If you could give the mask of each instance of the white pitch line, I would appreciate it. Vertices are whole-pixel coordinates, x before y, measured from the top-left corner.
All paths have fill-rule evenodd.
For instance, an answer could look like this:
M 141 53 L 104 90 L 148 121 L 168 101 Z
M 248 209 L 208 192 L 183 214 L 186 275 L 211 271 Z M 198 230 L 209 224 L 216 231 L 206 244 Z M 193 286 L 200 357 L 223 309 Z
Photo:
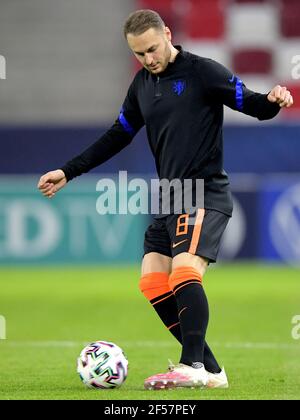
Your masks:
M 226 342 L 222 343 L 218 342 L 212 342 L 208 344 L 212 347 L 216 347 L 234 349 L 260 349 L 264 350 L 275 349 L 300 349 L 300 341 L 294 344 L 290 343 L 262 342 Z M 0 340 L 0 344 L 11 347 L 24 346 L 22 347 L 61 348 L 69 348 L 82 347 L 89 344 L 88 342 L 74 341 L 12 341 L 8 340 Z M 153 348 L 172 348 L 178 346 L 177 342 L 161 341 L 125 341 L 119 344 L 124 348 L 144 347 Z
M 248 342 L 238 343 L 230 342 L 228 343 L 212 343 L 212 346 L 219 347 L 229 348 L 232 349 L 236 348 L 237 349 L 294 349 L 298 348 L 300 351 L 300 341 L 298 344 L 280 343 L 271 342 L 267 343 L 261 342 Z

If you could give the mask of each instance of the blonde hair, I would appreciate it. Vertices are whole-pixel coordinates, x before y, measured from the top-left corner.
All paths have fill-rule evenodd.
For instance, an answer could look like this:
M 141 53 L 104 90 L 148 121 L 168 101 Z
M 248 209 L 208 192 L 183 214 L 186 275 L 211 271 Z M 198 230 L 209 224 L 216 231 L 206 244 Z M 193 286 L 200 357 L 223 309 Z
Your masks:
M 149 29 L 154 28 L 160 30 L 164 30 L 165 24 L 160 15 L 156 12 L 152 10 L 146 9 L 142 9 L 144 10 L 139 10 L 134 12 L 130 14 L 126 21 L 124 25 L 124 35 L 127 40 L 128 33 L 135 35 L 140 35 Z

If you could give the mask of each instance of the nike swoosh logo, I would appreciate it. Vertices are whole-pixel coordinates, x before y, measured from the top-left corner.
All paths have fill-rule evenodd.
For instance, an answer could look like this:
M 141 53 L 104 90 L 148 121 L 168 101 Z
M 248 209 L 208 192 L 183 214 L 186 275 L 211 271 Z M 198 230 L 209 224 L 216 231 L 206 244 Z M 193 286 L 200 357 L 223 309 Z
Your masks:
M 175 243 L 172 244 L 172 248 L 175 248 L 181 244 L 187 241 L 189 239 L 186 239 L 179 242 Z
M 232 83 L 235 79 L 235 77 L 233 74 L 232 79 L 227 79 L 230 80 L 228 81 Z

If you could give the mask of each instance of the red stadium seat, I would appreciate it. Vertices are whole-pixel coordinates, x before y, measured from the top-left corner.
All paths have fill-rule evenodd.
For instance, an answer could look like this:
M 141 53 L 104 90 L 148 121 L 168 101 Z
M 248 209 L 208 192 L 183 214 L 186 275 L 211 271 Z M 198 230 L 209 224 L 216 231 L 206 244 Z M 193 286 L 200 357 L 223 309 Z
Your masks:
M 173 11 L 173 8 L 174 0 L 165 0 L 161 1 L 157 0 L 138 0 L 137 4 L 139 9 L 150 9 L 156 11 L 161 14 L 168 15 L 172 15 Z
M 137 0 L 137 5 L 143 9 L 145 9 L 146 8 L 154 10 L 163 9 L 171 9 L 174 2 L 174 0 Z
M 233 0 L 233 3 L 263 3 L 270 2 L 270 0 Z
M 224 34 L 225 26 L 224 7 L 226 2 L 223 2 L 219 0 L 190 0 L 190 6 L 187 11 L 184 21 L 184 32 L 189 38 L 196 39 L 218 39 L 223 38 Z
M 239 74 L 243 73 L 252 74 L 270 74 L 272 71 L 273 62 L 272 55 L 271 51 L 267 50 L 255 49 L 244 49 L 242 50 L 238 50 L 233 52 L 232 60 L 234 71 Z
M 283 36 L 288 38 L 295 37 L 300 37 L 300 4 L 299 0 L 281 0 L 281 32 Z
M 293 85 L 289 82 L 285 84 L 284 82 L 280 84 L 283 86 L 287 86 L 287 88 L 291 93 L 293 97 L 294 103 L 292 107 L 287 109 L 285 107 L 282 111 L 284 114 L 285 118 L 299 118 L 300 114 L 300 83 L 296 84 L 296 83 Z
M 176 6 L 176 0 L 137 0 L 137 9 L 150 9 L 155 11 L 159 13 L 162 18 L 167 26 L 169 26 L 173 33 L 176 33 L 180 24 L 181 17 L 178 10 Z

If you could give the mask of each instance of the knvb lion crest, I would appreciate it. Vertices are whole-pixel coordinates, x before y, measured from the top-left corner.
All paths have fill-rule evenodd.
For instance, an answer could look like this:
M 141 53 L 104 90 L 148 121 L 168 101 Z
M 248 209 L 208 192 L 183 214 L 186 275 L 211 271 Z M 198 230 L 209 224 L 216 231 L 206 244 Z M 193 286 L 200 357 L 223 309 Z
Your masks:
M 186 88 L 186 81 L 182 80 L 178 80 L 173 82 L 173 89 L 174 93 L 178 95 L 179 96 L 183 93 Z

